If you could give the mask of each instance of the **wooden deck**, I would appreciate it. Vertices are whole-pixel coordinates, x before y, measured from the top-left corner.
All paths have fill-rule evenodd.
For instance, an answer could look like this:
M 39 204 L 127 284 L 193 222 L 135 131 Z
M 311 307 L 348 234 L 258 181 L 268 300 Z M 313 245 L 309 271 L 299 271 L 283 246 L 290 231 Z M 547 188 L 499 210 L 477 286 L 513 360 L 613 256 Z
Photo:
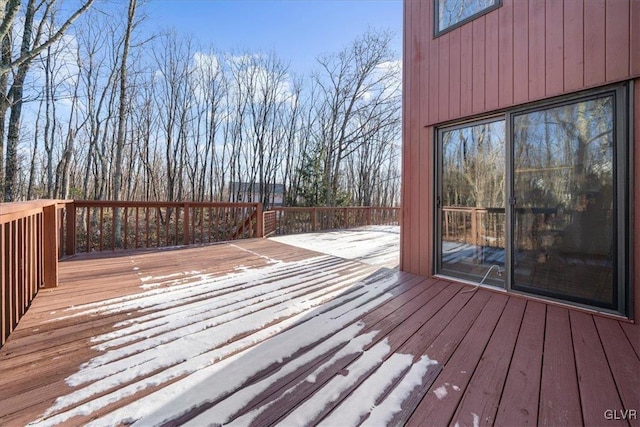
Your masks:
M 195 248 L 78 257 L 61 263 L 61 286 L 41 291 L 0 354 L 0 426 L 22 425 L 33 422 L 37 425 L 124 425 L 138 420 L 140 425 L 219 424 L 266 426 L 271 424 L 380 425 L 605 425 L 640 425 L 640 328 L 634 324 L 462 284 L 426 278 L 296 248 L 268 240 L 259 239 Z

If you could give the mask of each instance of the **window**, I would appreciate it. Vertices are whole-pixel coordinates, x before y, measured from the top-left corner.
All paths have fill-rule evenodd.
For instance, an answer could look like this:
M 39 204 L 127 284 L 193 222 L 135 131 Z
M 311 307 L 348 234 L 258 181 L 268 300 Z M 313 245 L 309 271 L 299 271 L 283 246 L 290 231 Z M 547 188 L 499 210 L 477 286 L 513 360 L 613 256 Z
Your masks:
M 628 314 L 630 305 L 630 254 L 629 181 L 629 145 L 627 86 L 617 86 L 509 111 L 498 117 L 437 129 L 436 219 L 437 241 L 435 249 L 437 273 L 516 291 L 602 309 L 615 313 Z
M 434 0 L 435 4 L 434 35 L 436 37 L 459 26 L 495 9 L 501 6 L 503 0 Z

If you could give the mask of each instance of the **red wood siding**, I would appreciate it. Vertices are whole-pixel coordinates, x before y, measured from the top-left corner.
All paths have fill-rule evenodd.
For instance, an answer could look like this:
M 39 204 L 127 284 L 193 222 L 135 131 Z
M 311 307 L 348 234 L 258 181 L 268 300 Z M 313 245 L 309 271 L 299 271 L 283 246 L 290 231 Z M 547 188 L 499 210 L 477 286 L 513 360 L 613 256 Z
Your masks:
M 461 107 L 460 103 L 461 91 L 461 61 L 463 60 L 461 56 L 461 32 L 453 32 L 450 37 L 449 44 L 451 65 L 449 71 L 450 75 L 449 82 L 449 97 L 451 101 L 449 104 L 449 114 L 453 116 L 459 116 Z
M 634 157 L 634 177 L 633 181 L 634 185 L 633 192 L 634 215 L 633 235 L 634 241 L 634 260 L 633 265 L 635 269 L 633 273 L 634 287 L 634 298 L 635 302 L 634 311 L 636 319 L 640 319 L 640 79 L 636 79 L 634 82 L 635 98 L 634 103 L 634 124 L 633 139 Z M 635 345 L 640 344 L 640 338 L 636 334 Z
M 568 46 L 576 46 L 583 45 L 584 41 L 584 35 L 582 29 L 584 24 L 583 13 L 583 0 L 565 0 L 564 5 L 564 43 Z M 563 49 L 564 74 L 564 87 L 566 91 L 576 90 L 584 86 L 584 75 L 583 71 L 584 57 L 583 49 Z
M 605 70 L 606 80 L 611 81 L 626 78 L 630 73 L 630 59 L 629 55 L 630 35 L 630 31 L 628 17 L 630 14 L 630 5 L 624 1 L 616 0 L 607 0 L 605 7 L 606 26 L 605 37 L 605 49 L 606 65 Z M 634 26 L 639 26 L 637 21 Z
M 640 1 L 634 0 L 631 5 L 631 13 L 629 14 L 630 28 L 630 52 L 629 50 L 631 74 L 636 75 L 640 74 L 640 25 L 636 25 L 640 20 Z
M 403 217 L 401 269 L 423 275 L 432 275 L 433 202 L 433 134 L 436 125 L 541 99 L 640 77 L 640 25 L 631 25 L 640 19 L 640 0 L 504 0 L 501 7 L 437 38 L 433 38 L 433 2 L 429 0 L 405 0 L 404 59 L 405 93 Z M 640 243 L 640 225 L 637 218 L 634 224 L 635 241 Z M 636 148 L 635 160 L 636 182 L 640 182 L 638 152 Z M 638 116 L 640 105 L 636 87 L 636 129 L 640 128 Z M 634 204 L 636 212 L 640 212 L 640 197 L 636 187 Z M 635 253 L 635 264 L 640 266 L 640 248 Z M 640 297 L 636 299 L 636 313 L 640 313 Z
M 471 89 L 472 95 L 472 109 L 473 113 L 477 113 L 485 111 L 485 107 L 484 100 L 486 79 L 485 68 L 485 17 L 480 17 L 471 23 L 473 29 L 472 34 L 472 65 L 473 69 L 472 74 L 472 85 Z
M 498 76 L 499 106 L 511 105 L 513 100 L 514 63 L 513 17 L 513 3 L 507 2 L 498 11 L 499 18 L 498 45 L 499 50 L 498 61 Z
M 596 85 L 605 81 L 605 0 L 593 0 L 584 3 L 584 25 L 583 29 L 584 35 L 584 85 L 589 86 Z
M 490 110 L 496 109 L 499 104 L 499 38 L 499 14 L 490 14 L 486 16 L 485 25 L 485 76 L 486 80 L 485 103 L 485 109 Z
M 545 41 L 547 37 L 545 33 L 545 3 L 541 1 L 533 1 L 528 3 L 528 52 L 529 80 L 528 82 L 530 99 L 539 99 L 544 97 L 546 92 L 545 90 L 546 68 Z M 514 25 L 518 26 L 523 24 L 515 21 Z M 516 80 L 515 84 L 522 84 Z
M 640 26 L 630 24 L 635 19 L 640 18 L 640 0 L 536 0 L 527 2 L 520 0 L 504 0 L 501 7 L 437 38 L 432 37 L 432 0 L 405 1 L 405 59 L 408 64 L 420 56 L 417 73 L 422 76 L 407 84 L 407 97 L 418 96 L 417 86 L 421 87 L 420 96 L 430 98 L 429 110 L 420 117 L 422 127 L 488 111 L 640 76 Z M 420 74 L 420 66 L 428 67 L 431 73 Z

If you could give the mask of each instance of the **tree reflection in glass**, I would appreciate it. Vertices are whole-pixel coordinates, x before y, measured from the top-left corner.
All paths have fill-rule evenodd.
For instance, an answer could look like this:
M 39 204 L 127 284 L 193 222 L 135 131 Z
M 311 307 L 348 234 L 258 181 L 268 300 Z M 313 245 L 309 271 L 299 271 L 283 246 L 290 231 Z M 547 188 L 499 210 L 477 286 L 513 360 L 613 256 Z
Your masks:
M 438 21 L 437 30 L 442 31 L 457 24 L 462 21 L 480 13 L 485 10 L 493 7 L 498 4 L 498 0 L 437 0 Z
M 498 265 L 502 271 L 505 260 L 505 123 L 501 120 L 442 131 L 440 139 L 441 143 L 441 222 L 441 270 L 449 274 L 476 281 L 480 281 L 492 265 Z M 503 284 L 496 267 L 484 283 Z
M 613 304 L 615 296 L 612 271 L 614 223 L 613 204 L 614 163 L 613 96 L 600 98 L 518 115 L 513 118 L 514 176 L 514 192 L 516 199 L 514 233 L 514 287 L 592 304 L 607 306 Z

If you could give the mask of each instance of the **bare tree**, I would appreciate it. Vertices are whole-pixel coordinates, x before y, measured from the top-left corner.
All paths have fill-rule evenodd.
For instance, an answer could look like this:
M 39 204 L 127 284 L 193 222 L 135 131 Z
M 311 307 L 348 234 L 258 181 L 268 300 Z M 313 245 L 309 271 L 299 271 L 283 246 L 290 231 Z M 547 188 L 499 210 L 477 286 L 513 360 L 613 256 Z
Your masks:
M 290 204 L 393 203 L 398 184 L 397 145 L 399 134 L 399 70 L 389 49 L 389 34 L 370 31 L 342 52 L 320 58 L 318 72 L 310 79 L 291 77 L 287 66 L 274 52 L 233 54 L 198 49 L 190 40 L 171 33 L 154 40 L 153 50 L 139 48 L 132 40 L 138 9 L 138 0 L 129 0 L 128 4 L 85 14 L 68 37 L 46 46 L 37 60 L 16 63 L 13 73 L 0 74 L 0 83 L 6 91 L 0 90 L 0 113 L 20 116 L 20 106 L 13 100 L 35 100 L 34 109 L 24 109 L 36 117 L 35 135 L 20 126 L 19 120 L 0 121 L 0 133 L 11 135 L 12 147 L 29 144 L 32 154 L 18 158 L 29 150 L 8 151 L 15 172 L 11 173 L 11 199 L 37 196 L 64 197 L 78 193 L 83 198 L 165 200 L 258 200 L 268 207 L 276 202 L 276 191 L 283 191 L 284 201 Z M 58 32 L 56 13 L 41 10 L 33 15 L 32 36 L 22 38 L 31 42 L 20 49 L 27 52 L 43 40 L 53 38 Z M 20 54 L 11 50 L 16 44 L 14 32 L 8 30 L 0 41 L 0 62 L 11 65 Z M 33 1 L 29 3 L 43 8 L 57 0 Z M 20 68 L 29 76 L 19 87 Z M 23 162 L 31 165 L 19 170 Z
M 117 133 L 113 179 L 113 191 L 112 195 L 114 200 L 120 200 L 120 196 L 122 184 L 122 161 L 125 139 L 126 128 L 127 95 L 127 62 L 129 55 L 131 35 L 134 27 L 134 21 L 137 4 L 137 0 L 129 0 L 126 29 L 125 31 L 119 70 L 119 101 L 118 116 Z M 116 230 L 116 235 L 120 235 L 119 230 Z
M 0 90 L 5 93 L 0 102 L 0 122 L 4 122 L 7 111 L 11 110 L 8 124 L 5 149 L 5 130 L 3 126 L 0 130 L 0 153 L 6 151 L 6 158 L 0 154 L 0 175 L 4 175 L 1 183 L 5 201 L 12 201 L 14 197 L 18 166 L 17 151 L 22 111 L 25 78 L 34 59 L 61 38 L 76 19 L 90 7 L 94 0 L 86 0 L 69 16 L 55 32 L 50 32 L 46 39 L 41 38 L 46 26 L 50 22 L 48 18 L 55 14 L 56 0 L 51 0 L 38 3 L 34 0 L 29 0 L 25 7 L 22 28 L 20 49 L 16 57 L 12 57 L 11 46 L 11 39 L 15 21 L 21 9 L 22 2 L 18 0 L 5 0 L 0 3 L 0 39 L 2 43 L 2 59 L 0 63 Z M 11 85 L 6 91 L 9 80 L 8 75 L 11 70 L 16 70 Z
M 321 73 L 314 76 L 323 96 L 322 102 L 317 112 L 320 122 L 320 127 L 317 135 L 322 155 L 325 202 L 329 207 L 338 203 L 338 191 L 344 159 L 370 140 L 378 131 L 377 126 L 371 126 L 372 121 L 380 126 L 398 125 L 399 81 L 393 78 L 397 75 L 397 70 L 387 65 L 393 64 L 393 54 L 390 48 L 391 33 L 369 31 L 356 41 L 348 48 L 336 55 L 332 55 L 319 59 Z

